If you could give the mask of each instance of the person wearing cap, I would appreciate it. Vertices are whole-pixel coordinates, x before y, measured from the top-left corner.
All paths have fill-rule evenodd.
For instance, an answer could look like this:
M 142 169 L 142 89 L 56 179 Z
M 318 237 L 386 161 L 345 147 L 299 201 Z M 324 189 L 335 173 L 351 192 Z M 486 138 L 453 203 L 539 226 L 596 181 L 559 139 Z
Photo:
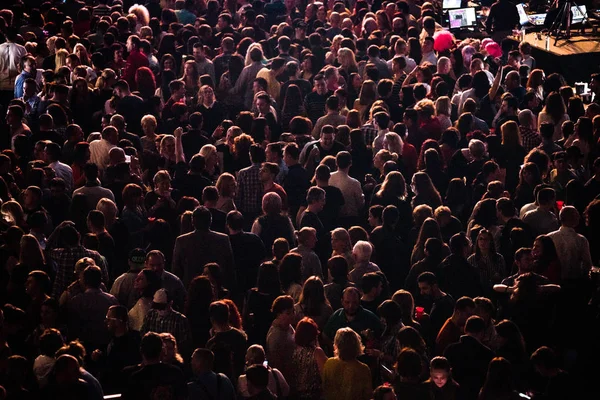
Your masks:
M 139 272 L 143 269 L 146 259 L 146 253 L 143 249 L 137 248 L 132 250 L 129 254 L 128 260 L 129 270 L 118 277 L 112 285 L 110 293 L 118 299 L 119 303 L 130 309 L 134 306 L 137 300 L 138 296 L 134 288 L 134 282 Z
M 174 336 L 181 354 L 188 356 L 191 350 L 192 337 L 190 324 L 186 316 L 172 309 L 173 299 L 169 292 L 165 289 L 160 289 L 154 293 L 152 309 L 146 315 L 140 333 L 143 335 L 149 332 L 164 333 L 169 333 Z

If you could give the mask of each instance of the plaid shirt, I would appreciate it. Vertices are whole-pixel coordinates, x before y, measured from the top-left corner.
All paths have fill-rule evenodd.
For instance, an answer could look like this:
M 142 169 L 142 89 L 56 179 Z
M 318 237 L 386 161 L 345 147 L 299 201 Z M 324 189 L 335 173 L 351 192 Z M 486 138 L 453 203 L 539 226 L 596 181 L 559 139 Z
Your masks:
M 262 202 L 263 188 L 260 179 L 260 164 L 252 164 L 252 165 L 239 171 L 237 176 L 238 188 L 235 203 L 239 209 L 244 214 L 260 214 L 262 207 Z
M 527 127 L 523 126 L 519 126 L 522 141 L 522 145 L 524 149 L 528 152 L 533 149 L 537 147 L 541 144 L 541 138 L 539 133 Z
M 151 309 L 146 315 L 140 333 L 142 336 L 149 332 L 164 333 L 169 333 L 173 335 L 177 342 L 180 352 L 184 353 L 188 350 L 191 350 L 192 341 L 191 328 L 188 319 L 182 314 L 172 309 L 163 316 L 160 315 L 159 310 Z
M 374 140 L 378 133 L 378 131 L 375 127 L 372 121 L 370 121 L 366 123 L 360 128 L 364 136 L 365 144 L 366 142 L 367 147 L 371 147 Z
M 49 250 L 49 255 L 57 265 L 57 270 L 55 280 L 53 287 L 52 296 L 58 299 L 65 289 L 75 280 L 74 271 L 75 265 L 80 258 L 88 257 L 93 259 L 102 272 L 102 280 L 106 283 L 110 282 L 105 261 L 103 257 L 96 251 L 87 249 L 81 246 L 71 248 L 57 248 Z

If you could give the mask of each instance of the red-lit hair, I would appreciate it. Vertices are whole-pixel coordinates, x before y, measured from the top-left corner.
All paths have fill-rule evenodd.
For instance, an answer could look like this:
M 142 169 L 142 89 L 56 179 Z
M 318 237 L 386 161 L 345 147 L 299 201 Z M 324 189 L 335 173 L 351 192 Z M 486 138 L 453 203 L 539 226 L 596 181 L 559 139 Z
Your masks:
M 307 347 L 314 343 L 315 343 L 319 333 L 318 326 L 314 320 L 308 317 L 303 317 L 298 323 L 296 327 L 294 338 L 295 342 L 298 346 Z

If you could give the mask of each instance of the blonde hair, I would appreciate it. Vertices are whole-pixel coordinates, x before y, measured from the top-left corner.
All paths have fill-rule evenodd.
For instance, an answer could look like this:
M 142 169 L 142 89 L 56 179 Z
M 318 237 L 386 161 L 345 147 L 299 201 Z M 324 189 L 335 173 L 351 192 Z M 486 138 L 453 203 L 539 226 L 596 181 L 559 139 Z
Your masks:
M 363 353 L 364 347 L 362 344 L 360 336 L 353 330 L 348 327 L 337 329 L 334 340 L 334 352 L 335 356 L 344 361 L 350 361 L 354 360 Z
M 199 154 L 205 158 L 206 159 L 211 156 L 214 152 L 216 155 L 217 151 L 217 150 L 215 146 L 210 144 L 205 144 L 207 145 L 202 146 L 198 154 Z
M 32 234 L 26 234 L 21 237 L 20 245 L 20 249 L 19 262 L 32 270 L 38 269 L 43 267 L 45 263 L 45 257 L 37 239 Z
M 175 137 L 172 135 L 163 135 L 163 136 L 160 142 L 160 155 L 165 156 L 166 156 L 166 150 L 167 142 L 172 141 L 174 144 L 175 142 Z
M 145 130 L 144 127 L 146 126 L 150 127 L 150 125 L 153 129 L 152 130 L 153 132 L 156 128 L 157 126 L 157 122 L 156 117 L 150 114 L 147 114 L 142 117 L 141 122 L 142 129 Z
M 149 12 L 145 6 L 139 4 L 135 4 L 129 8 L 128 12 L 129 14 L 133 14 L 136 16 L 138 24 L 142 26 L 144 26 L 148 25 L 150 20 L 150 16 Z
M 344 243 L 346 247 L 346 251 L 352 251 L 352 245 L 351 241 L 350 236 L 347 230 L 344 228 L 338 227 L 340 228 L 335 228 L 331 233 L 332 239 L 335 238 L 344 241 Z
M 107 68 L 103 70 L 101 75 L 97 79 L 95 87 L 98 89 L 102 89 L 105 85 L 108 80 L 117 78 L 115 71 L 109 68 Z
M 358 65 L 357 65 L 354 52 L 350 49 L 345 47 L 338 49 L 338 56 L 340 59 L 342 68 L 343 67 L 352 67 L 358 70 Z
M 231 197 L 233 196 L 233 193 L 230 193 L 230 187 L 232 183 L 236 183 L 236 178 L 232 174 L 228 173 L 223 173 L 218 178 L 216 183 L 216 187 L 218 191 L 220 196 Z
M 58 73 L 61 67 L 66 66 L 66 64 L 67 58 L 69 54 L 69 52 L 65 49 L 60 49 L 56 52 L 55 57 L 55 73 Z
M 436 100 L 435 105 L 435 111 L 436 115 L 440 115 L 441 114 L 447 116 L 451 115 L 451 102 L 449 97 L 447 96 L 441 96 Z
M 159 183 L 166 182 L 171 182 L 171 178 L 168 171 L 166 170 L 160 170 L 154 175 L 153 180 L 154 185 L 158 185 Z
M 397 133 L 393 132 L 389 132 L 385 134 L 384 138 L 387 144 L 387 150 L 397 156 L 394 158 L 398 159 L 402 155 L 403 145 L 403 141 Z

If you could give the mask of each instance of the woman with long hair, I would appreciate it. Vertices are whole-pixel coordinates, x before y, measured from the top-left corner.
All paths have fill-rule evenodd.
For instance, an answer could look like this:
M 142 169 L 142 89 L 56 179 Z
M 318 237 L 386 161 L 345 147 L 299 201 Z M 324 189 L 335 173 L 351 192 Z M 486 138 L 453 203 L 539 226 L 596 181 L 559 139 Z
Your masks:
M 332 257 L 341 256 L 345 258 L 348 263 L 349 271 L 353 269 L 354 264 L 354 260 L 352 254 L 352 245 L 350 237 L 347 230 L 344 228 L 338 227 L 331 232 Z
M 496 205 L 496 199 L 490 198 L 481 200 L 477 203 L 473 211 L 467 227 L 467 234 L 470 239 L 475 240 L 474 233 L 483 228 L 489 231 L 492 234 L 497 250 L 500 246 L 500 241 L 501 231 L 499 227 Z
M 518 392 L 514 388 L 513 370 L 510 362 L 504 358 L 500 357 L 496 357 L 490 361 L 486 378 L 484 384 L 479 393 L 478 400 L 517 400 L 521 398 Z
M 273 320 L 272 315 L 270 311 L 274 300 L 282 294 L 278 270 L 274 263 L 269 261 L 261 264 L 259 268 L 257 283 L 256 287 L 252 288 L 247 292 L 243 315 L 243 325 L 248 335 L 249 342 L 256 343 L 264 345 L 267 334 Z
M 319 330 L 315 321 L 307 317 L 303 317 L 297 324 L 295 328 L 294 339 L 296 346 L 292 355 L 291 361 L 293 373 L 288 380 L 294 396 L 299 400 L 309 400 L 321 398 L 322 392 L 322 374 L 324 365 L 327 360 L 327 356 L 323 350 L 319 345 L 318 339 L 319 335 Z
M 549 122 L 554 125 L 554 134 L 552 140 L 557 141 L 562 138 L 562 122 L 569 121 L 569 116 L 563 99 L 559 92 L 552 92 L 547 96 L 545 105 L 538 116 L 538 132 L 542 123 Z
M 288 131 L 290 121 L 296 116 L 304 116 L 305 114 L 304 105 L 301 91 L 299 87 L 294 84 L 290 84 L 287 88 L 281 114 L 282 122 L 282 127 L 284 131 Z
M 528 362 L 528 355 L 524 339 L 518 327 L 514 322 L 505 319 L 497 323 L 495 327 L 496 334 L 494 346 L 497 356 L 506 358 L 520 373 L 525 373 Z
M 500 154 L 496 157 L 498 162 L 501 167 L 506 169 L 506 177 L 504 182 L 506 190 L 512 193 L 516 187 L 518 183 L 520 167 L 523 163 L 524 159 L 527 154 L 526 150 L 523 148 L 518 124 L 513 121 L 506 121 L 501 127 L 502 142 L 500 150 Z
M 352 109 L 355 102 L 358 98 L 363 83 L 363 79 L 360 74 L 356 72 L 357 73 L 351 73 L 348 78 L 346 85 L 347 95 L 347 104 L 348 108 Z M 361 112 L 357 110 L 361 119 L 362 117 Z
M 88 132 L 92 130 L 93 124 L 93 118 L 94 107 L 96 104 L 96 96 L 94 91 L 89 89 L 88 82 L 83 78 L 77 78 L 73 81 L 73 85 L 69 94 L 69 102 L 75 123 L 76 123 L 82 128 L 84 132 Z
M 302 261 L 302 256 L 296 253 L 287 253 L 281 260 L 279 263 L 279 274 L 283 292 L 287 295 L 291 296 L 294 300 L 294 302 L 298 302 L 302 292 L 302 277 L 301 273 Z
M 304 283 L 300 297 L 294 308 L 296 319 L 301 319 L 304 317 L 309 317 L 314 320 L 322 331 L 326 323 L 333 312 L 333 310 L 326 297 L 322 280 L 316 276 L 310 276 Z
M 416 352 L 421 359 L 422 370 L 420 376 L 422 382 L 430 372 L 428 371 L 429 359 L 428 350 L 425 341 L 419 331 L 413 327 L 405 326 L 399 330 L 396 336 L 398 343 L 399 352 L 407 348 Z
M 363 120 L 367 120 L 368 118 L 371 107 L 377 98 L 377 86 L 375 82 L 371 80 L 365 80 L 362 84 L 357 100 L 354 103 L 353 108 L 359 111 L 361 116 Z
M 426 173 L 430 178 L 433 184 L 437 189 L 441 193 L 446 193 L 449 184 L 449 180 L 448 175 L 444 172 L 444 168 L 442 160 L 439 152 L 435 148 L 430 148 L 425 151 L 424 156 L 424 167 L 422 171 Z
M 400 289 L 393 294 L 392 299 L 395 302 L 400 306 L 401 310 L 402 321 L 403 325 L 413 327 L 420 332 L 422 329 L 420 323 L 414 319 L 415 313 L 415 306 L 414 299 L 411 293 L 406 290 Z
M 214 182 L 220 174 L 219 159 L 217 149 L 214 145 L 210 144 L 205 144 L 200 150 L 198 154 L 204 157 L 205 162 L 205 166 L 204 173 L 207 178 Z
M 427 218 L 423 223 L 419 232 L 417 240 L 413 248 L 411 256 L 411 266 L 422 260 L 425 256 L 425 242 L 430 238 L 436 238 L 443 243 L 443 240 L 440 228 L 438 222 L 433 218 Z M 444 244 L 441 252 L 443 257 L 450 255 L 450 250 L 448 246 Z
M 350 153 L 352 157 L 352 164 L 350 168 L 349 174 L 360 182 L 362 182 L 365 176 L 372 168 L 372 162 L 373 158 L 372 151 L 368 149 L 362 132 L 359 128 L 350 129 Z M 350 110 L 347 119 L 354 112 L 358 118 L 358 110 Z
M 155 95 L 156 89 L 156 81 L 154 75 L 151 70 L 147 67 L 141 67 L 135 71 L 135 82 L 141 97 L 145 100 L 148 100 Z
M 54 271 L 48 267 L 44 253 L 37 239 L 32 234 L 26 234 L 21 237 L 20 245 L 19 264 L 24 267 L 30 272 L 36 270 L 44 271 L 52 278 L 54 275 Z
M 64 49 L 60 49 L 56 51 L 55 56 L 55 68 L 53 72 L 58 73 L 60 69 L 66 65 L 67 58 L 69 54 L 68 50 Z
M 349 79 L 353 73 L 358 73 L 358 66 L 356 62 L 355 54 L 350 48 L 343 47 L 338 50 L 337 55 L 337 59 L 340 65 L 338 69 L 340 75 L 344 78 L 345 82 L 349 83 Z
M 25 228 L 27 225 L 24 211 L 20 203 L 14 200 L 10 200 L 3 203 L 0 209 L 4 223 L 10 226 L 16 226 L 20 228 Z
M 439 96 L 435 102 L 435 106 L 436 118 L 439 120 L 442 131 L 444 131 L 452 126 L 451 115 L 451 110 L 452 106 L 450 97 L 446 96 Z
M 216 187 L 219 193 L 219 199 L 217 202 L 216 208 L 224 213 L 228 213 L 237 209 L 234 200 L 237 189 L 237 182 L 235 178 L 232 174 L 224 173 L 219 176 L 216 183 Z
M 312 83 L 314 77 L 317 73 L 317 68 L 318 62 L 316 57 L 311 53 L 307 53 L 304 57 L 301 62 L 301 72 L 300 74 L 301 78 L 307 80 Z
M 194 278 L 189 285 L 184 309 L 184 313 L 187 317 L 190 323 L 192 334 L 192 340 L 195 348 L 204 347 L 210 336 L 211 324 L 209 314 L 209 307 L 212 302 L 216 300 L 213 292 L 211 283 L 208 277 L 202 275 Z
M 195 97 L 197 94 L 200 87 L 200 83 L 199 80 L 200 76 L 197 64 L 194 60 L 189 60 L 185 62 L 183 69 L 183 74 L 180 80 L 184 82 L 185 86 L 186 93 L 186 97 Z
M 536 186 L 542 183 L 542 178 L 538 166 L 532 162 L 526 162 L 520 170 L 519 179 L 519 183 L 517 186 L 513 196 L 513 200 L 517 209 L 520 210 L 525 205 L 535 202 L 534 191 Z
M 430 177 L 424 172 L 418 172 L 413 175 L 411 187 L 413 192 L 415 195 L 411 201 L 411 205 L 414 209 L 417 205 L 426 204 L 434 209 L 442 205 L 441 197 L 438 191 L 433 184 Z
M 399 216 L 398 224 L 396 227 L 397 232 L 407 233 L 412 226 L 412 211 L 411 206 L 408 200 L 406 182 L 403 175 L 398 171 L 392 171 L 385 176 L 385 179 L 380 188 L 372 197 L 371 201 L 371 205 L 380 205 L 384 207 L 391 205 L 395 206 L 398 210 Z
M 478 271 L 481 280 L 482 286 L 488 294 L 492 293 L 492 289 L 493 285 L 501 282 L 507 275 L 506 267 L 503 256 L 497 252 L 496 246 L 494 242 L 494 238 L 490 231 L 486 229 L 481 229 L 476 239 L 475 252 L 468 258 L 468 262 Z
M 385 324 L 385 328 L 380 340 L 380 350 L 370 349 L 365 352 L 371 355 L 380 355 L 381 362 L 389 369 L 393 369 L 393 365 L 400 351 L 397 338 L 398 333 L 403 326 L 402 319 L 402 310 L 399 304 L 398 304 L 392 300 L 386 300 L 377 307 L 377 313 Z
M 359 334 L 350 328 L 346 327 L 337 330 L 334 340 L 334 357 L 327 360 L 323 368 L 322 376 L 325 399 L 330 400 L 336 399 L 343 400 L 366 400 L 371 399 L 372 391 L 371 373 L 368 366 L 357 360 L 364 350 Z
M 561 277 L 561 266 L 554 241 L 547 235 L 540 235 L 534 240 L 531 253 L 534 264 L 534 271 L 537 273 L 547 277 L 551 283 L 555 283 L 560 281 Z
M 282 215 L 282 202 L 281 198 L 277 193 L 269 192 L 264 195 L 262 201 L 262 207 L 263 215 L 257 218 L 253 223 L 251 231 L 262 239 L 269 257 L 271 256 L 272 246 L 276 239 L 282 237 L 286 239 L 291 246 L 295 243 L 294 236 L 294 229 L 290 218 L 286 215 Z
M 456 216 L 462 223 L 464 227 L 471 213 L 470 200 L 464 178 L 452 178 L 449 183 L 447 191 L 445 195 L 444 204 L 450 208 L 452 212 L 452 215 Z
M 160 279 L 152 269 L 144 269 L 138 273 L 138 274 L 134 281 L 133 289 L 141 296 L 134 306 L 129 311 L 129 325 L 130 329 L 137 331 L 141 330 L 145 316 L 152 307 L 154 293 L 161 288 L 162 284 Z
M 543 69 L 535 69 L 530 72 L 530 74 L 526 84 L 526 89 L 531 90 L 534 92 L 539 101 L 544 101 L 544 87 L 545 75 Z

